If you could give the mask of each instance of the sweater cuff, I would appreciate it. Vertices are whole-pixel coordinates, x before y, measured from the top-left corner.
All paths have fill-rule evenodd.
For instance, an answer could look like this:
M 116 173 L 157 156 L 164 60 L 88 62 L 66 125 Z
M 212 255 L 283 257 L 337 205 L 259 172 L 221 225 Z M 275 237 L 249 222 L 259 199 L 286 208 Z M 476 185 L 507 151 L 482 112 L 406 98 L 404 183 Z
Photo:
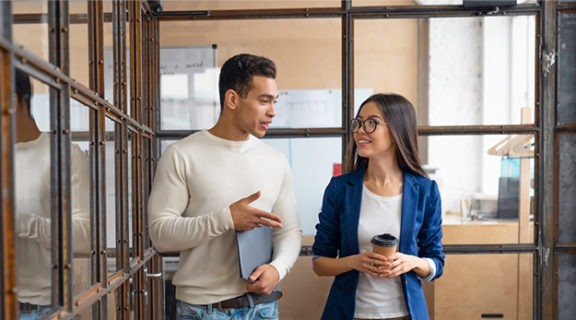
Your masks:
M 217 219 L 219 221 L 218 225 L 222 224 L 225 228 L 225 230 L 235 230 L 234 222 L 231 214 L 230 207 L 228 206 L 216 213 Z
M 279 275 L 279 281 L 281 281 L 286 275 L 288 270 L 285 270 L 285 268 L 281 268 L 277 263 L 272 262 L 268 264 L 272 265 L 275 269 L 276 269 Z

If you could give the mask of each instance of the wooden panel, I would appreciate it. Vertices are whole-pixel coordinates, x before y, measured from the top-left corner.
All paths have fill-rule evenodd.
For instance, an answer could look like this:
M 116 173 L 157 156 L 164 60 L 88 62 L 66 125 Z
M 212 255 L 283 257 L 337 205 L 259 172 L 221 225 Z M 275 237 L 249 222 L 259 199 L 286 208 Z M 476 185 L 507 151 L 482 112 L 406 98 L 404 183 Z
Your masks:
M 281 283 L 281 287 L 284 294 L 279 303 L 279 313 L 280 319 L 285 320 L 320 319 L 333 277 L 319 277 L 315 275 L 312 269 L 312 256 L 299 257 L 291 271 Z
M 482 319 L 481 314 L 502 314 L 505 319 L 517 319 L 518 281 L 518 255 L 447 255 L 444 275 L 436 281 L 434 290 L 435 298 L 435 319 L 457 319 L 461 320 L 472 319 Z

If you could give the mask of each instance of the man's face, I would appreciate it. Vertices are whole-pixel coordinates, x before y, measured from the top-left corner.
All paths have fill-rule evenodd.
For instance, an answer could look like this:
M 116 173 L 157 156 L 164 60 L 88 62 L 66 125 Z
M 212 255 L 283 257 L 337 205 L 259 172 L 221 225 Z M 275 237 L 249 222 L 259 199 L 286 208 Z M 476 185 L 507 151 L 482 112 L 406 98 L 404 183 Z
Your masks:
M 274 106 L 278 95 L 277 85 L 275 79 L 268 78 L 263 76 L 254 76 L 252 80 L 252 87 L 248 92 L 244 98 L 239 96 L 235 114 L 235 127 L 239 130 L 241 135 L 246 135 L 251 134 L 257 137 L 263 137 L 269 129 L 273 118 L 276 115 Z

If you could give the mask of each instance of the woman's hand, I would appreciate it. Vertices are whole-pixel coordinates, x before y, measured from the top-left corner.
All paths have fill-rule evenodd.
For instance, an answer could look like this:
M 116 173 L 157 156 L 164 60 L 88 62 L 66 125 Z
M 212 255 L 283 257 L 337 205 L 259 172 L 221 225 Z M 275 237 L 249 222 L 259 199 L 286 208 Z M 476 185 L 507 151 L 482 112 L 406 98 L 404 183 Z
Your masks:
M 428 263 L 423 259 L 419 257 L 398 252 L 390 256 L 385 257 L 380 269 L 377 275 L 389 278 L 397 277 L 403 274 L 413 270 L 421 277 L 424 278 L 428 275 L 430 271 Z
M 385 264 L 388 263 L 385 256 L 380 255 L 372 252 L 364 252 L 359 254 L 347 257 L 349 258 L 348 264 L 351 268 L 361 272 L 367 273 L 373 276 L 381 276 L 384 269 Z

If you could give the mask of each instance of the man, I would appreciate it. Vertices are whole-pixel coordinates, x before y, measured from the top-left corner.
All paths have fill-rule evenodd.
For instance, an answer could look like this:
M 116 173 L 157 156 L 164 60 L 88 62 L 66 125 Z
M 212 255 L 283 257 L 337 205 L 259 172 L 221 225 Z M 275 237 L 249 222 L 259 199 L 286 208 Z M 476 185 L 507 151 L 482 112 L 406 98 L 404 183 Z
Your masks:
M 299 255 L 301 244 L 301 233 L 289 164 L 282 154 L 257 139 L 265 135 L 275 115 L 274 105 L 278 95 L 275 64 L 267 58 L 246 54 L 240 54 L 229 59 L 222 67 L 219 80 L 221 114 L 215 126 L 208 130 L 195 133 L 169 146 L 158 163 L 157 171 L 149 201 L 149 224 L 151 241 L 160 252 L 180 251 L 179 268 L 172 281 L 176 289 L 178 319 L 278 319 L 277 300 L 280 295 L 275 289 L 282 278 L 287 274 Z M 272 253 L 272 261 L 256 268 L 245 281 L 241 278 L 236 233 L 262 227 L 273 227 Z
M 21 70 L 15 70 L 16 90 L 16 130 L 15 161 L 16 237 L 15 241 L 16 253 L 17 281 L 19 308 L 19 319 L 36 319 L 50 312 L 52 292 L 51 225 L 51 176 L 50 135 L 40 131 L 31 112 L 32 85 L 29 76 Z M 90 180 L 89 161 L 85 154 L 78 146 L 73 144 L 71 148 L 71 166 L 72 248 L 74 252 L 88 253 L 90 249 L 90 221 L 89 210 Z

